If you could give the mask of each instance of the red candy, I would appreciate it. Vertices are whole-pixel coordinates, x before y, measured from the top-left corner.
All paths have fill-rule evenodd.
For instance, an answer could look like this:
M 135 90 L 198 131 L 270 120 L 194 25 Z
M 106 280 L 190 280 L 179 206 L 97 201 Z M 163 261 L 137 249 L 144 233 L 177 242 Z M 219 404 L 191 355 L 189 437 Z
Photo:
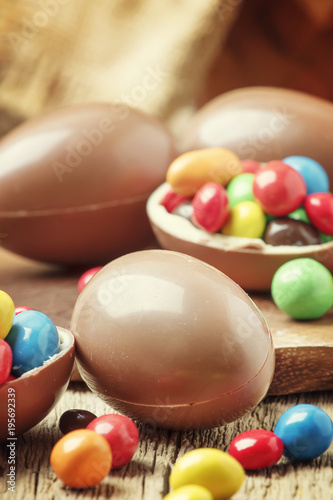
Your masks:
M 1 339 L 0 340 L 0 385 L 7 381 L 11 371 L 12 365 L 12 351 L 9 345 L 5 340 Z
M 21 313 L 22 312 L 29 310 L 34 310 L 34 309 L 29 307 L 23 306 L 18 306 L 16 307 L 15 308 L 15 315 L 17 315 Z
M 112 454 L 112 469 L 120 468 L 127 464 L 132 458 L 138 446 L 139 438 L 138 430 L 134 422 L 126 416 L 114 414 L 107 414 L 97 418 L 90 422 L 86 428 L 94 431 L 103 436 L 108 442 L 110 446 Z
M 282 440 L 272 432 L 266 430 L 256 429 L 241 433 L 232 440 L 229 449 L 229 454 L 239 461 L 244 468 L 248 470 L 255 470 L 270 467 L 276 464 L 280 459 L 284 450 L 284 446 Z
M 306 196 L 306 185 L 304 179 L 296 170 L 280 161 L 271 161 L 257 171 L 254 178 L 253 187 L 253 193 L 255 198 L 261 205 L 263 209 L 267 214 L 277 216 L 284 216 L 295 210 L 301 206 Z
M 244 160 L 240 163 L 242 163 L 243 173 L 256 173 L 261 167 L 261 163 L 258 162 L 254 160 L 246 159 L 248 160 Z
M 222 185 L 213 182 L 209 182 L 204 185 L 198 190 L 193 199 L 192 206 L 193 204 L 193 213 L 192 220 L 193 224 L 212 233 L 216 232 L 222 228 L 229 215 L 229 207 L 227 193 L 225 189 Z
M 77 288 L 80 294 L 84 287 L 97 272 L 102 269 L 103 266 L 97 266 L 99 267 L 95 267 L 88 270 L 86 272 L 82 274 L 78 281 Z
M 307 196 L 304 203 L 304 207 L 307 215 L 314 226 L 320 231 L 328 235 L 333 235 L 333 194 L 329 193 L 315 193 Z
M 166 209 L 169 213 L 172 213 L 179 205 L 185 201 L 186 201 L 190 200 L 190 198 L 176 193 L 171 190 L 166 193 L 166 194 L 162 200 L 161 203 Z

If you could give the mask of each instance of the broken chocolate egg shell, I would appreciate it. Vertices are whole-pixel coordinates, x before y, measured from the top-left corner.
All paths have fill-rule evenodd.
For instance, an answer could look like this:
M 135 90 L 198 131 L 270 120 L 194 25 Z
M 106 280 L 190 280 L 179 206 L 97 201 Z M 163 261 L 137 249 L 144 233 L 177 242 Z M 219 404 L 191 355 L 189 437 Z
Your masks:
M 196 227 L 187 219 L 167 212 L 165 208 L 161 205 L 161 201 L 171 187 L 165 182 L 149 197 L 147 205 L 147 213 L 155 236 L 162 248 L 185 253 L 202 260 L 222 271 L 244 289 L 248 291 L 270 291 L 271 283 L 274 273 L 281 265 L 290 260 L 303 257 L 312 258 L 322 263 L 333 273 L 333 242 L 315 245 L 299 246 L 295 247 L 287 245 L 274 246 L 266 244 L 262 239 L 254 239 L 226 236 L 219 233 L 212 234 Z
M 74 361 L 74 337 L 68 330 L 58 327 L 57 328 L 60 340 L 60 351 L 41 366 L 27 372 L 15 380 L 6 383 L 0 386 L 0 441 L 3 441 L 10 437 L 14 436 L 8 432 L 13 431 L 15 436 L 22 434 L 32 428 L 44 419 L 56 405 L 66 390 L 69 383 Z M 11 427 L 9 427 L 9 418 L 13 418 Z
M 71 330 L 75 337 L 78 368 L 83 379 L 92 390 L 115 409 L 135 419 L 140 419 L 150 426 L 178 429 L 215 427 L 238 419 L 256 406 L 266 394 L 272 380 L 274 369 L 274 350 L 270 333 L 264 317 L 249 297 L 239 286 L 218 270 L 204 262 L 184 254 L 162 250 L 146 250 L 125 255 L 109 263 L 89 281 L 78 298 L 72 315 Z
M 187 151 L 211 147 L 220 147 L 229 149 L 238 155 L 242 160 L 249 159 L 265 162 L 272 160 L 281 159 L 291 155 L 300 155 L 309 157 L 320 163 L 327 171 L 333 186 L 332 148 L 333 112 L 333 103 L 305 93 L 287 89 L 270 87 L 248 87 L 227 92 L 210 101 L 198 111 L 190 122 L 182 140 L 182 150 Z
M 74 105 L 59 109 L 24 123 L 5 136 L 0 143 L 0 233 L 2 246 L 11 251 L 29 258 L 56 264 L 93 265 L 103 264 L 120 255 L 146 246 L 154 241 L 145 208 L 149 194 L 165 179 L 166 170 L 176 154 L 173 139 L 163 124 L 156 118 L 121 104 L 92 103 L 84 105 Z

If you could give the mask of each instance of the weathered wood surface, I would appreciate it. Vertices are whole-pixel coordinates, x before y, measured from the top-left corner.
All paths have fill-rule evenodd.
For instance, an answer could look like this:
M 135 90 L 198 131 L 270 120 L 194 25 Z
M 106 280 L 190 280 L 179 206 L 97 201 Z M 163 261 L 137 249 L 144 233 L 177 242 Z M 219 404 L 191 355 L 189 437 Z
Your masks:
M 18 439 L 16 468 L 17 478 L 15 494 L 7 490 L 6 475 L 8 471 L 6 446 L 2 445 L 0 455 L 0 498 L 4 500 L 12 498 L 29 500 L 36 499 L 52 499 L 56 500 L 80 498 L 93 499 L 161 499 L 168 490 L 168 479 L 172 466 L 181 455 L 194 448 L 211 446 L 227 450 L 231 440 L 237 433 L 254 428 L 273 429 L 280 415 L 291 406 L 304 402 L 321 406 L 333 419 L 333 393 L 328 391 L 309 392 L 297 394 L 269 396 L 248 415 L 233 424 L 212 430 L 179 432 L 158 429 L 144 423 L 139 424 L 140 434 L 140 446 L 132 462 L 126 467 L 118 471 L 113 471 L 100 485 L 82 492 L 65 488 L 54 475 L 49 465 L 49 457 L 53 445 L 61 436 L 58 426 L 60 415 L 69 408 L 85 408 L 99 415 L 113 411 L 80 382 L 72 382 L 68 390 L 58 405 L 42 423 Z M 271 388 L 277 392 L 289 393 L 292 387 L 299 391 L 312 389 L 316 386 L 325 388 L 332 387 L 332 343 L 330 330 L 332 323 L 331 313 L 317 322 L 294 323 L 276 309 L 267 295 L 253 297 L 263 311 L 272 330 L 277 348 L 277 372 Z M 12 296 L 17 305 L 27 305 L 46 312 L 59 326 L 68 327 L 73 307 L 77 297 L 76 284 L 81 271 L 65 273 L 56 268 L 31 262 L 0 251 L 0 287 Z M 242 489 L 234 496 L 233 500 L 295 500 L 333 500 L 333 451 L 332 447 L 321 457 L 308 463 L 292 463 L 285 459 L 272 469 L 248 473 Z

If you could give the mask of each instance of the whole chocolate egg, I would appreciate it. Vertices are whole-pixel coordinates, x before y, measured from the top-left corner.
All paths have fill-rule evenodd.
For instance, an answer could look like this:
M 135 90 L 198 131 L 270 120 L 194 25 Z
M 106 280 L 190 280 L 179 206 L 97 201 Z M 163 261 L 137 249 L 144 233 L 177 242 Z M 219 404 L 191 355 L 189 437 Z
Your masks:
M 162 250 L 146 250 L 125 255 L 108 264 L 90 280 L 79 296 L 73 312 L 71 330 L 75 337 L 78 368 L 82 377 L 89 387 L 114 408 L 133 418 L 143 419 L 147 425 L 168 427 L 177 429 L 214 427 L 241 417 L 258 404 L 268 390 L 274 372 L 274 350 L 270 333 L 264 317 L 246 293 L 228 277 L 210 265 L 184 254 Z
M 148 196 L 165 178 L 166 171 L 175 154 L 173 139 L 162 123 L 157 119 L 120 104 L 98 103 L 66 107 L 25 123 L 8 134 L 0 143 L 0 226 L 1 244 L 11 251 L 33 259 L 56 263 L 75 264 L 104 263 L 119 255 L 146 246 L 153 237 L 146 214 L 145 207 Z
M 210 147 L 220 147 L 230 149 L 242 159 L 250 159 L 264 162 L 284 158 L 291 155 L 300 155 L 309 157 L 317 161 L 327 170 L 331 164 L 333 131 L 333 103 L 305 93 L 287 89 L 268 87 L 250 87 L 235 90 L 222 94 L 206 104 L 196 113 L 187 130 L 183 139 L 183 150 L 187 151 Z M 333 184 L 333 169 L 328 174 Z

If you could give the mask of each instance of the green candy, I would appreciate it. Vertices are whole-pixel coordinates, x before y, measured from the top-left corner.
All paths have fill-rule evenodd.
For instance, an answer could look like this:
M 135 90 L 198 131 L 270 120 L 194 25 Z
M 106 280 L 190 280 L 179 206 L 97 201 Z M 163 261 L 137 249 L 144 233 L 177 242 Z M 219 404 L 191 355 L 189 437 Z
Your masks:
M 302 206 L 294 211 L 288 214 L 288 217 L 293 219 L 296 220 L 301 221 L 306 223 L 311 224 L 311 223 L 308 217 L 304 208 Z
M 313 259 L 307 258 L 298 258 L 290 261 L 282 265 L 274 274 L 271 286 L 271 291 L 272 297 L 277 307 L 283 311 L 294 319 L 303 320 L 317 319 L 323 316 L 333 305 L 333 278 L 330 272 L 324 265 Z
M 319 235 L 321 239 L 322 243 L 327 243 L 333 241 L 333 235 L 323 234 L 325 233 L 319 232 Z
M 237 204 L 244 201 L 255 201 L 253 194 L 252 188 L 253 184 L 254 174 L 250 173 L 245 173 L 235 176 L 229 183 L 226 189 L 228 197 L 229 203 L 229 208 L 231 209 Z

